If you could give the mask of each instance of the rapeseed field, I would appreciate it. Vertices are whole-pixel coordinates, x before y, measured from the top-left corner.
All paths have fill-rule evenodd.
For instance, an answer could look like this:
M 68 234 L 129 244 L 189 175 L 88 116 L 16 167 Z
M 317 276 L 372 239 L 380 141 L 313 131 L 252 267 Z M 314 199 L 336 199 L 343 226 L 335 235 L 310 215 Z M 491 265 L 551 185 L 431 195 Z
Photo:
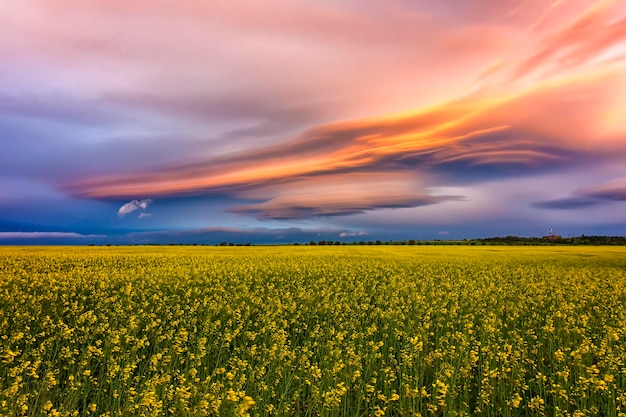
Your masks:
M 626 416 L 626 248 L 417 247 L 348 247 L 150 247 L 0 248 L 0 415 L 7 416 L 436 416 Z

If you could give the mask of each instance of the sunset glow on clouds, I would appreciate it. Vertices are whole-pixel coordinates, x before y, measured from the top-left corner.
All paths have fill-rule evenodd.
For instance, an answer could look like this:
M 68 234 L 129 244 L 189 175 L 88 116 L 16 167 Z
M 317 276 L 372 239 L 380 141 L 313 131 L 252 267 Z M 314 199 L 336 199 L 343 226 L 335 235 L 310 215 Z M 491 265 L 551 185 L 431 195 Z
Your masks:
M 474 1 L 304 2 L 273 1 L 263 2 L 120 2 L 72 4 L 59 0 L 13 2 L 0 12 L 0 55 L 0 138 L 0 242 L 20 242 L 20 233 L 51 233 L 47 237 L 97 236 L 121 242 L 177 240 L 213 242 L 227 233 L 231 240 L 284 241 L 324 238 L 440 238 L 443 229 L 448 239 L 505 234 L 540 235 L 550 228 L 561 234 L 626 234 L 626 4 L 622 1 L 563 0 L 545 2 L 478 0 Z

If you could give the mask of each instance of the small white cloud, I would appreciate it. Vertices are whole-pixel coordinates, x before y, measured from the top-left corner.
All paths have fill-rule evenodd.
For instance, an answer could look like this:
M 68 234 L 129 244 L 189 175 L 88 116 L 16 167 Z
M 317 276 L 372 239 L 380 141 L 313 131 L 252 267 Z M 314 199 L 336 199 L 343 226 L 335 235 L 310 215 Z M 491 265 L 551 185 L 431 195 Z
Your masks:
M 441 231 L 437 233 L 439 234 L 437 235 L 441 236 L 445 236 L 449 235 L 449 232 L 444 230 Z
M 369 234 L 369 233 L 365 231 L 360 231 L 358 232 L 343 232 L 338 236 L 342 237 L 346 237 L 365 236 Z
M 119 208 L 118 213 L 118 217 L 122 217 L 135 211 L 140 209 L 145 211 L 153 201 L 152 199 L 146 199 L 144 200 L 133 200 Z M 141 214 L 140 217 L 141 219 Z
M 151 213 L 147 213 L 143 212 L 139 214 L 138 218 L 141 219 L 147 217 L 151 217 L 152 215 Z

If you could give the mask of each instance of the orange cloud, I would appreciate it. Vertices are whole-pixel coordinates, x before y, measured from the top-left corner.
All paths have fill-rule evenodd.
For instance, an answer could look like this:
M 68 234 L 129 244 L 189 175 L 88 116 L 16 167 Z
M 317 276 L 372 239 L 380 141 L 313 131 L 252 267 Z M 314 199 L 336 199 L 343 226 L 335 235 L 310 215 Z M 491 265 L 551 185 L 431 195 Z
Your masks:
M 623 42 L 626 38 L 626 17 L 614 19 L 620 9 L 620 4 L 615 1 L 601 1 L 596 3 L 564 28 L 542 40 L 540 51 L 530 56 L 515 69 L 512 79 L 516 80 L 538 70 L 550 71 L 560 73 L 573 67 L 582 65 L 597 57 L 610 48 Z
M 334 174 L 318 177 L 308 177 L 291 180 L 287 179 L 282 182 L 243 192 L 240 197 L 251 199 L 261 199 L 265 202 L 232 207 L 228 212 L 251 215 L 260 219 L 293 219 L 345 215 L 360 213 L 365 211 L 383 208 L 415 207 L 435 204 L 446 201 L 463 199 L 459 196 L 443 195 L 433 195 L 425 188 L 423 183 L 414 173 L 408 172 L 387 173 L 383 172 L 352 172 L 354 173 Z
M 606 138 L 598 129 L 607 102 L 611 102 L 611 83 L 619 73 L 603 72 L 593 75 L 543 83 L 519 93 L 503 97 L 469 98 L 409 114 L 392 115 L 387 117 L 334 123 L 311 129 L 290 143 L 252 150 L 225 157 L 134 175 L 86 180 L 69 185 L 68 189 L 77 195 L 95 198 L 130 198 L 201 194 L 209 192 L 223 192 L 236 194 L 238 190 L 263 186 L 278 181 L 299 177 L 328 175 L 340 172 L 383 171 L 390 169 L 389 164 L 410 157 L 423 159 L 423 165 L 414 168 L 425 171 L 434 166 L 455 161 L 465 161 L 469 164 L 519 163 L 533 166 L 560 160 L 567 162 L 568 155 L 578 152 L 593 153 Z
M 475 167 L 492 167 L 496 176 L 502 166 L 522 168 L 525 173 L 626 153 L 626 145 L 613 124 L 607 129 L 607 114 L 614 110 L 615 104 L 625 102 L 623 89 L 613 88 L 623 80 L 624 69 L 622 60 L 602 61 L 608 50 L 622 46 L 626 32 L 626 19 L 621 17 L 619 3 L 604 1 L 569 21 L 553 23 L 544 12 L 540 17 L 541 29 L 510 59 L 498 59 L 483 72 L 473 93 L 413 111 L 325 124 L 308 129 L 295 139 L 283 144 L 253 148 L 235 153 L 135 174 L 92 178 L 65 185 L 72 194 L 90 198 L 151 198 L 212 193 L 264 200 L 258 203 L 233 207 L 231 211 L 266 218 L 293 218 L 307 215 L 318 216 L 348 214 L 381 207 L 411 207 L 442 202 L 452 198 L 429 195 L 427 180 L 437 173 L 463 166 L 462 175 Z M 421 180 L 414 183 L 406 180 L 409 169 Z

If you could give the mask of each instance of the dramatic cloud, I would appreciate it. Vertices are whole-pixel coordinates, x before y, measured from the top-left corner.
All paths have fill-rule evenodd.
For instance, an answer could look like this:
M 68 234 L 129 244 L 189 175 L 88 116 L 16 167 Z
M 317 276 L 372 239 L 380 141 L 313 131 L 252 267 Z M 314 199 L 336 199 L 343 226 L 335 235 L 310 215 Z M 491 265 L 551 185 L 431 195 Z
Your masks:
M 519 92 L 496 98 L 482 97 L 469 97 L 411 114 L 394 115 L 383 118 L 339 122 L 314 128 L 304 133 L 301 137 L 286 144 L 240 152 L 230 156 L 178 166 L 165 167 L 154 172 L 88 180 L 68 185 L 66 189 L 77 195 L 94 198 L 121 198 L 139 194 L 158 196 L 195 195 L 214 192 L 235 194 L 242 189 L 265 186 L 276 181 L 314 175 L 322 182 L 325 175 L 365 171 L 392 171 L 410 166 L 426 171 L 441 171 L 451 173 L 460 169 L 463 177 L 480 167 L 491 166 L 497 171 L 521 170 L 523 175 L 604 158 L 623 158 L 626 154 L 626 144 L 612 135 L 603 133 L 592 120 L 600 121 L 604 111 L 613 103 L 614 92 L 611 85 L 622 77 L 618 71 L 603 71 L 580 78 L 575 77 L 534 85 Z
M 426 232 L 434 239 L 444 227 L 456 238 L 463 230 L 517 233 L 550 227 L 588 224 L 601 230 L 595 218 L 623 230 L 624 184 L 605 180 L 624 176 L 626 151 L 626 2 L 619 0 L 516 1 L 392 0 L 381 2 L 334 1 L 296 2 L 287 0 L 210 2 L 121 1 L 83 2 L 71 5 L 59 0 L 8 2 L 0 15 L 0 25 L 10 36 L 0 37 L 0 136 L 4 139 L 0 160 L 0 231 L 66 230 L 120 236 L 144 230 L 198 230 L 223 224 L 241 230 L 301 227 L 343 233 L 366 230 L 374 237 Z M 117 208 L 118 216 L 142 219 L 130 222 L 110 218 Z M 206 236 L 186 231 L 185 238 Z
M 386 173 L 382 172 L 376 173 L 357 172 L 352 173 L 328 175 L 299 178 L 240 192 L 241 196 L 254 199 L 267 199 L 263 202 L 232 207 L 228 211 L 234 213 L 251 215 L 259 219 L 275 219 L 279 220 L 339 216 L 349 215 L 382 208 L 416 207 L 440 203 L 446 201 L 463 199 L 459 196 L 441 195 L 432 195 L 420 188 L 419 179 L 413 174 L 408 172 Z
M 118 217 L 122 217 L 131 213 L 137 210 L 146 210 L 153 200 L 151 199 L 147 199 L 143 200 L 133 200 L 125 204 L 119 208 L 118 213 Z M 140 213 L 139 218 L 144 217 L 148 213 Z
M 437 203 L 445 200 L 446 198 L 426 196 L 407 197 L 398 195 L 392 196 L 373 197 L 358 199 L 345 194 L 325 194 L 322 202 L 316 195 L 300 196 L 285 196 L 277 197 L 266 202 L 257 204 L 233 207 L 228 212 L 251 215 L 259 219 L 276 219 L 280 220 L 291 219 L 302 219 L 316 217 L 325 217 L 355 214 L 370 210 L 382 208 L 415 207 Z

